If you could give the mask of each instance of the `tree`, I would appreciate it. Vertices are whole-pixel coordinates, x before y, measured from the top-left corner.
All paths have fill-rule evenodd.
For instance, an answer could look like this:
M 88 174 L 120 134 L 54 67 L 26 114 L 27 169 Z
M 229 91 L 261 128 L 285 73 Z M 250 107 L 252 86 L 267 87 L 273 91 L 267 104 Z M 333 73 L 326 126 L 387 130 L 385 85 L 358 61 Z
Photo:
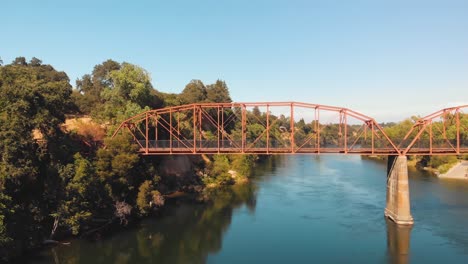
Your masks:
M 3 190 L 0 190 L 0 245 L 0 261 L 6 261 L 8 260 L 4 258 L 7 256 L 8 252 L 7 253 L 8 246 L 12 239 L 8 234 L 7 232 L 8 228 L 7 227 L 7 223 L 5 223 L 5 217 L 6 215 L 10 215 L 9 208 L 11 208 L 11 198 L 3 194 Z
M 36 153 L 37 147 L 32 136 L 33 130 L 40 132 L 41 138 L 46 141 L 50 141 L 60 133 L 59 125 L 65 121 L 65 113 L 69 112 L 71 105 L 70 97 L 71 89 L 67 75 L 63 72 L 59 72 L 49 65 L 28 65 L 23 57 L 18 57 L 12 65 L 7 65 L 0 68 L 0 121 L 0 173 L 0 177 L 13 178 L 35 178 L 38 172 L 38 157 Z
M 26 248 L 36 246 L 41 243 L 44 223 L 49 219 L 49 208 L 54 207 L 56 200 L 54 196 L 58 177 L 58 169 L 65 158 L 55 154 L 54 142 L 59 141 L 62 134 L 59 126 L 65 121 L 65 114 L 69 112 L 72 106 L 70 96 L 72 91 L 68 77 L 64 72 L 56 71 L 52 66 L 43 64 L 39 59 L 33 58 L 28 65 L 24 57 L 18 57 L 11 64 L 0 67 L 0 178 L 1 204 L 8 199 L 8 210 L 0 209 L 0 218 L 9 220 L 7 224 L 0 228 L 0 240 L 4 240 L 6 233 L 14 246 L 7 254 L 20 252 Z M 32 137 L 35 132 L 36 138 Z
M 29 65 L 32 66 L 40 66 L 42 63 L 43 62 L 39 59 L 35 57 L 33 57 L 30 61 Z
M 152 207 L 159 207 L 163 205 L 164 203 L 164 199 L 162 195 L 156 190 L 155 189 L 153 182 L 150 180 L 146 180 L 140 185 L 136 203 L 139 209 L 141 215 L 147 215 Z
M 258 106 L 255 106 L 252 110 L 253 117 L 254 116 L 258 118 L 262 117 L 261 116 L 261 112 Z
M 219 103 L 226 102 L 232 102 L 231 98 L 230 97 L 229 90 L 225 82 L 221 80 L 217 80 L 215 84 L 208 85 L 206 89 L 207 93 L 206 100 L 209 102 L 215 102 Z
M 198 80 L 192 80 L 191 82 L 186 85 L 184 89 L 180 95 L 181 100 L 183 104 L 189 104 L 193 103 L 204 102 L 207 98 L 207 90 L 205 86 L 202 81 Z
M 98 208 L 97 204 L 102 200 L 101 196 L 106 194 L 100 190 L 99 180 L 95 177 L 93 164 L 78 153 L 74 155 L 74 164 L 69 164 L 62 169 L 60 174 L 63 182 L 62 188 L 63 194 L 58 207 L 57 213 L 53 214 L 58 222 L 60 220 L 60 226 L 63 226 L 72 231 L 72 233 L 76 235 L 84 225 L 85 222 L 93 216 L 93 211 Z
M 25 57 L 17 57 L 12 63 L 12 65 L 16 65 L 27 66 L 27 63 Z
M 92 74 L 86 74 L 80 79 L 76 80 L 76 85 L 77 91 L 74 95 L 74 99 L 80 109 L 82 113 L 89 114 L 94 110 L 99 112 L 102 102 L 101 94 L 105 88 L 109 88 L 113 86 L 113 82 L 109 74 L 114 71 L 120 70 L 121 64 L 110 59 L 100 64 L 96 65 L 93 70 Z
M 142 68 L 132 64 L 127 63 L 123 63 L 120 70 L 112 71 L 110 74 L 110 80 L 112 81 L 113 85 L 104 89 L 101 95 L 104 102 L 101 112 L 99 114 L 99 119 L 116 124 L 127 118 L 140 112 L 161 106 L 162 102 L 157 95 L 157 91 L 153 89 L 149 74 Z
M 105 141 L 106 148 L 97 150 L 96 173 L 101 179 L 106 189 L 113 200 L 118 201 L 126 199 L 131 193 L 135 191 L 133 186 L 138 186 L 136 183 L 140 182 L 139 178 L 135 176 L 139 173 L 136 170 L 137 163 L 139 162 L 139 155 L 137 154 L 138 146 L 134 145 L 128 136 L 122 135 Z

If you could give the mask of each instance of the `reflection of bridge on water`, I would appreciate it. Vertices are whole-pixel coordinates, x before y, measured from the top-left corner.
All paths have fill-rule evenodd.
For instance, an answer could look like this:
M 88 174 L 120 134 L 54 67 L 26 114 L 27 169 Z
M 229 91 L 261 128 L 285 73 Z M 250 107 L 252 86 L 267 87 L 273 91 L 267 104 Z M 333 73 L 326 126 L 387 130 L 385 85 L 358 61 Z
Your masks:
M 458 155 L 468 153 L 468 117 L 462 112 L 468 105 L 444 109 L 417 120 L 401 139 L 391 139 L 380 124 L 373 118 L 346 108 L 295 102 L 257 103 L 199 103 L 152 110 L 141 113 L 122 122 L 114 134 L 125 131 L 132 136 L 142 155 L 185 155 L 218 154 L 331 154 L 383 155 L 389 156 L 386 215 L 399 224 L 413 224 L 413 219 L 410 210 L 407 164 L 406 155 Z M 312 122 L 306 123 L 307 118 Z

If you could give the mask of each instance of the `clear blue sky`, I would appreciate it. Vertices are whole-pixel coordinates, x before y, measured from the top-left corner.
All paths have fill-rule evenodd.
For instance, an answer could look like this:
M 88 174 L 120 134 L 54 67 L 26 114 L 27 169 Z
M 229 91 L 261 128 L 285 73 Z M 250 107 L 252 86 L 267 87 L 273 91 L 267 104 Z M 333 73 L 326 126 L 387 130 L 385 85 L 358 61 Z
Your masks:
M 67 71 L 73 86 L 78 77 L 91 72 L 94 66 L 109 58 L 139 65 L 151 73 L 155 88 L 164 92 L 180 92 L 191 79 L 200 79 L 208 85 L 218 79 L 226 80 L 234 101 L 299 101 L 348 107 L 375 117 L 380 121 L 395 121 L 412 114 L 424 115 L 453 104 L 468 104 L 468 1 L 381 1 L 377 0 L 361 1 L 346 0 L 340 1 L 273 1 L 235 0 L 229 1 L 211 0 L 131 1 L 97 0 L 63 1 L 3 0 L 0 6 L 0 56 L 6 64 L 18 56 L 37 57 L 59 70 Z

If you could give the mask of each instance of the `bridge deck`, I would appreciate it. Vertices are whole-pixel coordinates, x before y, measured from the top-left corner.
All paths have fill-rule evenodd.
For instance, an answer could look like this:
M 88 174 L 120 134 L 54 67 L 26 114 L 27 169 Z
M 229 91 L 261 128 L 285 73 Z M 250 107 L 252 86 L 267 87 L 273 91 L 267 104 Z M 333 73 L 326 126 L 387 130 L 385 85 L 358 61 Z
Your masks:
M 143 155 L 188 155 L 211 154 L 250 154 L 265 155 L 288 154 L 309 154 L 313 155 L 324 154 L 343 154 L 366 155 L 399 155 L 399 153 L 393 149 L 389 148 L 385 149 L 372 150 L 372 148 L 351 149 L 345 150 L 342 148 L 303 148 L 299 149 L 283 148 L 249 148 L 244 150 L 237 148 L 213 148 L 209 147 L 205 148 L 198 148 L 175 147 L 171 148 L 140 148 L 139 153 Z M 433 150 L 431 153 L 429 149 L 419 149 L 415 148 L 410 152 L 406 154 L 411 155 L 430 155 L 434 154 L 441 155 L 447 155 L 468 154 L 468 148 L 464 149 L 460 149 L 460 153 L 457 153 L 456 150 L 449 148 Z

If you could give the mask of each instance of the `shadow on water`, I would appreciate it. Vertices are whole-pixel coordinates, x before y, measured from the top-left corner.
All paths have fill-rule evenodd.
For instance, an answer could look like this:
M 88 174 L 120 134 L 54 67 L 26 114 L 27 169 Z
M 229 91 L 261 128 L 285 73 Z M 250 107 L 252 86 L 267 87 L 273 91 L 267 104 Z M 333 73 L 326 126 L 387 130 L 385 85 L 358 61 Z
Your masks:
M 256 188 L 254 184 L 242 184 L 219 190 L 214 190 L 207 194 L 212 200 L 205 204 L 184 203 L 171 206 L 165 210 L 163 217 L 145 219 L 138 228 L 120 233 L 102 241 L 92 242 L 81 240 L 75 240 L 69 248 L 64 246 L 53 248 L 43 253 L 46 261 L 40 263 L 206 263 L 208 255 L 219 251 L 222 247 L 223 235 L 231 223 L 233 211 L 239 208 L 245 208 L 247 212 L 254 213 L 256 204 Z

